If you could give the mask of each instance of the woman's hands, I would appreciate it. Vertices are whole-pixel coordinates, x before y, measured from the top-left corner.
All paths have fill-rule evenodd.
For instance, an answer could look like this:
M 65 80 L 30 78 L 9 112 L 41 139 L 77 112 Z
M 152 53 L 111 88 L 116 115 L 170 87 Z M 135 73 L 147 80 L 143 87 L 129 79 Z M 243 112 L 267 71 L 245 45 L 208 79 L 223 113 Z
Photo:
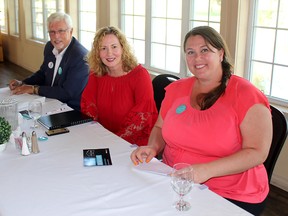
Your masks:
M 148 163 L 149 162 L 160 152 L 164 149 L 165 143 L 165 142 L 162 136 L 162 127 L 163 121 L 161 115 L 159 115 L 157 120 L 151 132 L 147 146 L 143 146 L 139 147 L 131 153 L 130 157 L 135 166 L 136 165 L 140 164 L 138 162 L 143 163 L 144 161 Z
M 130 156 L 131 159 L 134 164 L 134 165 L 138 165 L 140 161 L 140 163 L 146 162 L 147 163 L 151 161 L 157 154 L 157 153 L 156 149 L 150 146 L 143 146 L 139 147 L 132 152 Z
M 137 165 L 144 162 L 149 163 L 157 154 L 157 153 L 156 149 L 150 146 L 141 146 L 136 149 L 131 153 L 130 157 L 135 166 L 136 165 Z M 209 169 L 207 164 L 194 164 L 182 170 L 186 169 L 190 171 L 194 170 L 193 171 L 194 175 L 194 182 L 200 184 L 205 182 L 210 179 L 209 173 L 210 175 Z
M 205 164 L 194 164 L 188 167 L 188 168 L 193 171 L 194 183 L 200 184 L 204 183 L 211 178 L 209 170 L 209 165 Z

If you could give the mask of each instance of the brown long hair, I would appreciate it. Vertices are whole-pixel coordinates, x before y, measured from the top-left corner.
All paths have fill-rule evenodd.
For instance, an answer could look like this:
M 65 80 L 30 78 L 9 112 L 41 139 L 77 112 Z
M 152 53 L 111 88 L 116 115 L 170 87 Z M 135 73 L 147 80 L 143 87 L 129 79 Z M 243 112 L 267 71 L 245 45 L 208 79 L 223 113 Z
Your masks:
M 137 66 L 138 65 L 137 60 L 124 34 L 117 28 L 112 26 L 107 26 L 109 27 L 104 27 L 98 30 L 95 35 L 91 50 L 88 54 L 87 57 L 87 61 L 89 65 L 89 68 L 93 70 L 94 73 L 98 76 L 102 76 L 107 73 L 107 70 L 106 65 L 103 64 L 100 58 L 100 47 L 102 40 L 105 35 L 113 34 L 114 35 L 118 38 L 119 42 L 122 47 L 123 51 L 122 56 L 122 64 L 123 70 L 127 72 L 131 70 Z
M 209 108 L 216 102 L 219 97 L 225 93 L 226 85 L 227 82 L 231 76 L 233 72 L 233 67 L 230 61 L 230 54 L 227 46 L 226 43 L 220 34 L 214 29 L 208 26 L 200 26 L 194 28 L 187 33 L 185 37 L 183 45 L 184 51 L 185 53 L 185 49 L 186 43 L 189 37 L 199 35 L 203 37 L 206 43 L 212 46 L 218 50 L 224 49 L 223 61 L 221 62 L 223 74 L 220 83 L 220 85 L 216 87 L 209 92 L 207 93 L 199 94 L 197 97 L 197 102 L 201 109 L 202 110 L 208 109 Z

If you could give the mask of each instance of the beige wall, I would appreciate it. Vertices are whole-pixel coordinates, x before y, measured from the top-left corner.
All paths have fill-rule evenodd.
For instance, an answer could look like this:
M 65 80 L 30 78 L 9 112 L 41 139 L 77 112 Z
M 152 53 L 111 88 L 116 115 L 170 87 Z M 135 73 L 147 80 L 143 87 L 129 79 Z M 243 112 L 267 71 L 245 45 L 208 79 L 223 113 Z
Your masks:
M 235 73 L 238 75 L 243 76 L 245 69 L 245 54 L 247 29 L 248 19 L 247 20 L 248 15 L 250 0 L 222 0 L 223 7 L 221 21 L 225 25 L 221 25 L 221 33 L 226 40 L 231 52 L 231 56 L 235 63 Z M 44 43 L 35 42 L 29 39 L 29 35 L 31 35 L 31 31 L 29 27 L 31 16 L 29 6 L 30 1 L 24 0 L 19 0 L 20 33 L 20 37 L 11 36 L 3 33 L 3 41 L 4 57 L 10 61 L 15 63 L 31 71 L 36 71 L 42 63 Z M 99 0 L 98 5 L 98 28 L 103 26 L 110 25 L 118 26 L 119 22 L 118 17 L 118 0 Z M 288 173 L 287 169 L 288 159 L 288 142 L 287 139 L 276 165 L 272 179 L 272 183 L 279 187 L 288 191 Z M 72 17 L 74 25 L 77 26 L 77 7 L 76 0 L 66 0 L 67 4 L 67 11 Z M 77 39 L 77 30 L 74 26 L 74 35 Z

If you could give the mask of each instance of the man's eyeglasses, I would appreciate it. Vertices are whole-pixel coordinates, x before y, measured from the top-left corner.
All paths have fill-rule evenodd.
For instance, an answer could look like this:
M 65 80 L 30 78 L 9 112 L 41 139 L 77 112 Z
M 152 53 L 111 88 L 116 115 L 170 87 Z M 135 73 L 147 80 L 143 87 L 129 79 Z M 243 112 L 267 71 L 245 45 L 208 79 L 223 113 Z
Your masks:
M 56 31 L 48 31 L 49 35 L 52 36 L 53 36 L 57 34 L 62 35 L 67 32 L 68 29 L 69 31 L 69 28 L 65 29 L 61 29 Z

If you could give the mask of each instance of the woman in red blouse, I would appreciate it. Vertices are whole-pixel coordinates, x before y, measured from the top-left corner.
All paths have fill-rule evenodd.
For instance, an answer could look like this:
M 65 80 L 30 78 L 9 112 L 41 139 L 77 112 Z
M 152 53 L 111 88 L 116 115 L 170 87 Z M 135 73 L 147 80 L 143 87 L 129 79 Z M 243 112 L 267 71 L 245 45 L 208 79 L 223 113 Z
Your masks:
M 92 117 L 107 129 L 126 140 L 132 144 L 143 145 L 147 145 L 149 135 L 157 117 L 157 111 L 153 95 L 153 89 L 151 79 L 147 70 L 138 63 L 130 48 L 127 40 L 123 33 L 118 29 L 114 27 L 105 27 L 97 30 L 91 51 L 88 55 L 88 63 L 91 71 L 87 85 L 83 92 L 81 100 L 81 111 Z

